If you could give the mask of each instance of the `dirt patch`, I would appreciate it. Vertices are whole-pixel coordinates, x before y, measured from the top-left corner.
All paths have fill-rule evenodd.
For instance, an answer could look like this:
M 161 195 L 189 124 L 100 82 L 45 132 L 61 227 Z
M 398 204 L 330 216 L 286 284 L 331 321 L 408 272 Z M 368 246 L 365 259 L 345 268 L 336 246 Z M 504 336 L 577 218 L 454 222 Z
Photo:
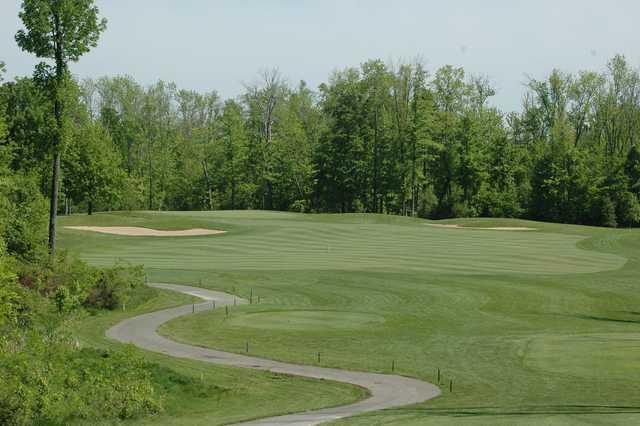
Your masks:
M 157 230 L 149 228 L 137 227 L 120 227 L 116 226 L 110 227 L 84 226 L 65 226 L 66 229 L 89 231 L 110 234 L 128 236 L 154 236 L 165 237 L 188 236 L 194 236 L 213 235 L 225 233 L 226 231 L 199 228 L 180 230 Z
M 534 231 L 538 228 L 522 227 L 472 227 L 464 226 L 456 224 L 427 224 L 428 226 L 440 228 L 455 229 L 464 229 L 487 230 L 510 231 Z

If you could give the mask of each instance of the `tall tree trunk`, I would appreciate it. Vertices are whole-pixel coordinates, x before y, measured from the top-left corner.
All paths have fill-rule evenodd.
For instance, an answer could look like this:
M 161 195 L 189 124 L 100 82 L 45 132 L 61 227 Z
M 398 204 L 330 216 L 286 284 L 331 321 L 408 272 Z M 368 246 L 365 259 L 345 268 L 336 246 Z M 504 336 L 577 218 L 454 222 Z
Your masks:
M 56 244 L 56 226 L 58 202 L 60 163 L 61 155 L 59 150 L 56 146 L 52 163 L 52 171 L 51 190 L 50 195 L 51 199 L 50 203 L 49 222 L 49 231 L 48 240 L 49 250 L 52 260 L 55 256 Z
M 422 207 L 423 212 L 426 212 L 425 198 L 424 195 L 427 189 L 427 178 L 426 180 L 427 172 L 427 160 L 423 158 L 422 163 L 422 183 L 420 186 L 420 194 L 423 198 L 419 201 L 423 202 Z M 418 204 L 418 208 L 421 209 L 420 204 L 419 202 Z
M 213 192 L 211 183 L 206 162 L 206 160 L 202 161 L 203 172 L 205 179 L 207 187 L 208 199 L 208 206 L 209 210 L 213 210 Z
M 232 179 L 231 196 L 231 209 L 234 210 L 235 210 L 236 206 L 236 182 L 235 178 Z
M 149 154 L 148 162 L 149 172 L 148 170 L 149 176 L 149 187 L 148 208 L 149 210 L 153 210 L 153 176 L 152 165 L 151 148 L 149 145 L 149 151 L 148 156 Z
M 132 148 L 133 142 L 130 137 L 129 139 L 128 137 L 127 144 L 127 174 L 130 178 L 132 174 L 133 163 Z
M 91 200 L 89 200 L 88 203 L 88 215 L 92 215 L 93 211 L 93 204 Z
M 412 142 L 412 150 L 411 173 L 411 216 L 414 217 L 416 216 L 416 161 L 417 157 L 416 152 L 416 141 L 414 135 Z
M 267 203 L 268 201 L 267 208 L 269 210 L 273 210 L 273 183 L 269 180 L 267 180 Z
M 236 184 L 235 166 L 234 168 L 233 163 L 232 161 L 232 166 L 231 173 L 232 177 L 231 188 L 231 209 L 235 211 L 236 197 L 236 188 L 237 182 Z
M 62 34 L 60 28 L 60 18 L 57 12 L 54 16 L 55 54 L 56 71 L 55 76 L 55 83 L 53 91 L 54 99 L 54 114 L 56 122 L 56 128 L 54 133 L 53 144 L 52 179 L 51 183 L 48 244 L 51 260 L 55 260 L 56 240 L 56 228 L 58 201 L 59 182 L 61 155 L 61 148 L 63 125 L 63 106 L 61 92 L 62 92 L 65 75 L 65 69 L 66 65 L 63 58 L 63 43 Z
M 378 190 L 379 192 L 379 172 L 378 165 L 379 161 L 378 130 L 378 113 L 377 108 L 374 114 L 374 131 L 373 154 L 373 179 L 372 198 L 372 202 L 373 206 L 372 211 L 374 213 L 380 213 L 378 206 L 379 200 Z

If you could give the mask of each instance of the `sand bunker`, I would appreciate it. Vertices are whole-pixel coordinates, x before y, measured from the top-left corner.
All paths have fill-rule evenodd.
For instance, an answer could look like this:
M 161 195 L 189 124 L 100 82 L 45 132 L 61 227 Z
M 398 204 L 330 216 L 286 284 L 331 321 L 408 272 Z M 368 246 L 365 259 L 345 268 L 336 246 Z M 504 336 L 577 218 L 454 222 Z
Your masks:
M 464 226 L 456 224 L 427 224 L 428 226 L 440 228 L 457 229 L 464 229 L 487 230 L 510 231 L 534 231 L 538 228 L 522 227 L 474 227 Z
M 227 231 L 198 228 L 179 230 L 157 230 L 149 228 L 137 227 L 120 227 L 116 226 L 110 227 L 84 226 L 65 226 L 65 228 L 70 229 L 88 231 L 118 235 L 129 236 L 157 236 L 164 237 L 187 236 L 193 236 L 214 235 L 224 233 Z

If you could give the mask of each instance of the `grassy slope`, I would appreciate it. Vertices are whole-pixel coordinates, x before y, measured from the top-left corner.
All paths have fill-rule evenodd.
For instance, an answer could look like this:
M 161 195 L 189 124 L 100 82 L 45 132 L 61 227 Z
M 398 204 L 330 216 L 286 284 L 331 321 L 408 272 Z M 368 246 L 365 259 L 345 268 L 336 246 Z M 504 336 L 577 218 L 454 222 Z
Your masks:
M 229 230 L 222 236 L 173 239 L 132 238 L 64 231 L 61 242 L 95 264 L 106 264 L 121 256 L 148 265 L 153 279 L 179 283 L 193 283 L 260 298 L 260 304 L 234 309 L 229 319 L 221 311 L 190 316 L 168 323 L 161 331 L 177 339 L 241 353 L 249 340 L 252 354 L 303 363 L 315 363 L 320 350 L 322 365 L 388 372 L 394 359 L 399 373 L 434 381 L 437 367 L 442 371 L 442 384 L 454 379 L 454 392 L 418 406 L 362 416 L 343 423 L 452 424 L 526 423 L 536 424 L 609 423 L 630 422 L 639 411 L 640 345 L 637 281 L 640 250 L 639 230 L 611 230 L 516 221 L 475 220 L 450 222 L 480 226 L 533 226 L 541 231 L 524 232 L 436 229 L 418 220 L 384 216 L 346 215 L 309 216 L 281 213 L 221 212 L 80 216 L 66 218 L 62 224 L 124 224 L 172 229 L 200 226 Z
M 167 390 L 164 403 L 165 411 L 162 415 L 142 420 L 138 419 L 129 422 L 137 424 L 170 425 L 217 425 L 273 415 L 341 404 L 345 401 L 354 401 L 366 396 L 363 390 L 346 385 L 236 368 L 220 367 L 210 364 L 178 359 L 144 351 L 108 340 L 103 332 L 111 326 L 128 317 L 193 302 L 199 299 L 173 292 L 149 290 L 156 295 L 127 312 L 116 312 L 83 318 L 75 324 L 75 333 L 82 344 L 116 350 L 129 350 L 157 364 L 153 380 Z M 297 398 L 301 394 L 308 395 L 307 399 Z

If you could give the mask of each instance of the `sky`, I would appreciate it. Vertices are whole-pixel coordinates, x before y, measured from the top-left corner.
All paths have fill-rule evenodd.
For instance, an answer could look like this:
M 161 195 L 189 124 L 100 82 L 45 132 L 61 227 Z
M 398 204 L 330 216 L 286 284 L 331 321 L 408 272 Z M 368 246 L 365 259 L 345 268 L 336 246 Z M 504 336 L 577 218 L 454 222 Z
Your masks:
M 604 70 L 609 59 L 617 53 L 624 54 L 634 67 L 640 66 L 640 33 L 636 25 L 640 17 L 640 2 L 636 0 L 458 0 L 451 1 L 397 0 L 96 0 L 102 16 L 108 18 L 108 27 L 96 48 L 70 67 L 79 78 L 128 74 L 144 85 L 162 80 L 175 82 L 180 88 L 208 91 L 216 90 L 222 97 L 235 97 L 242 92 L 244 85 L 256 81 L 261 70 L 277 68 L 292 85 L 303 79 L 314 88 L 326 80 L 332 71 L 358 65 L 368 59 L 378 58 L 390 62 L 420 58 L 431 72 L 444 64 L 463 66 L 468 73 L 487 76 L 498 91 L 491 103 L 506 111 L 519 110 L 527 78 L 545 78 L 554 67 L 570 73 L 585 70 Z M 17 0 L 0 0 L 0 61 L 6 62 L 8 78 L 31 74 L 37 59 L 17 47 L 13 35 L 22 26 L 18 16 L 21 1 Z

